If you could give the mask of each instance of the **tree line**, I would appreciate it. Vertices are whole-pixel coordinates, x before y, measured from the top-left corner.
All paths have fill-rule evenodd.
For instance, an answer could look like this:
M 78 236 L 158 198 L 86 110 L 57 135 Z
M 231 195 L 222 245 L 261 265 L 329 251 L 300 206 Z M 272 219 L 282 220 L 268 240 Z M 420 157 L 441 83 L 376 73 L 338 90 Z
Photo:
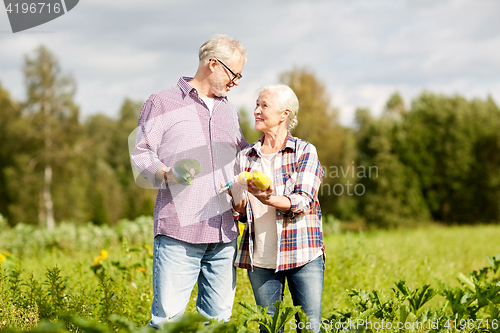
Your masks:
M 391 227 L 430 221 L 449 223 L 490 223 L 500 221 L 500 110 L 491 98 L 469 100 L 457 95 L 451 97 L 424 91 L 407 107 L 397 91 L 389 98 L 382 116 L 374 118 L 368 109 L 357 109 L 354 128 L 339 125 L 337 110 L 333 108 L 324 84 L 307 68 L 295 68 L 280 75 L 279 80 L 294 89 L 300 101 L 299 124 L 292 134 L 313 143 L 317 148 L 325 174 L 320 194 L 320 201 L 324 215 L 331 214 L 342 220 L 364 221 L 374 226 Z M 136 127 L 142 103 L 125 98 L 116 118 L 95 114 L 84 121 L 80 120 L 79 109 L 74 100 L 76 85 L 72 77 L 62 72 L 56 57 L 42 45 L 25 58 L 23 67 L 26 89 L 26 100 L 15 101 L 0 83 L 0 212 L 12 226 L 18 223 L 39 224 L 52 229 L 56 221 L 71 221 L 78 223 L 112 224 L 123 218 L 133 219 L 142 215 L 152 215 L 156 191 L 139 188 L 134 181 L 130 163 L 127 138 Z M 247 140 L 254 143 L 260 136 L 248 119 L 248 111 L 241 109 L 240 114 L 241 126 Z
M 142 103 L 125 99 L 119 111 L 117 119 L 100 114 L 94 115 L 84 122 L 80 121 L 78 106 L 74 102 L 76 87 L 74 80 L 68 75 L 62 72 L 55 56 L 42 45 L 31 55 L 25 57 L 23 69 L 26 85 L 26 100 L 21 102 L 13 100 L 5 88 L 0 85 L 0 135 L 2 144 L 0 148 L 0 214 L 4 215 L 12 226 L 17 223 L 40 224 L 52 230 L 55 221 L 72 221 L 79 223 L 91 221 L 97 224 L 114 223 L 122 218 L 132 219 L 141 215 L 152 215 L 154 205 L 155 193 L 135 186 L 129 159 L 127 140 L 129 135 L 136 127 Z

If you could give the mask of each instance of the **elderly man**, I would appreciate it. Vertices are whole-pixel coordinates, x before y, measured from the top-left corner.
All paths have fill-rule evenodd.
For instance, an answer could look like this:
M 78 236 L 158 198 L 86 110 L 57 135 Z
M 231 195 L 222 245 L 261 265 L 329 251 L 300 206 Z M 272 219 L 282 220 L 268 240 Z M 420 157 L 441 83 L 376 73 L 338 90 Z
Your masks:
M 226 183 L 232 179 L 236 154 L 248 145 L 240 129 L 238 112 L 226 97 L 231 88 L 238 85 L 247 56 L 245 48 L 237 40 L 225 35 L 216 35 L 201 46 L 199 52 L 199 66 L 194 78 L 180 77 L 177 86 L 152 94 L 144 105 L 139 120 L 136 143 L 131 155 L 133 165 L 145 179 L 159 189 L 154 210 L 153 297 L 150 326 L 158 328 L 168 321 L 175 321 L 183 315 L 194 285 L 198 283 L 197 309 L 204 316 L 226 321 L 230 319 L 235 292 L 236 274 L 233 264 L 236 250 L 236 239 L 239 233 L 231 209 L 230 196 L 226 193 L 217 195 L 221 182 Z M 191 181 L 186 183 L 179 181 L 179 173 L 191 172 Z M 183 165 L 182 161 L 191 161 Z

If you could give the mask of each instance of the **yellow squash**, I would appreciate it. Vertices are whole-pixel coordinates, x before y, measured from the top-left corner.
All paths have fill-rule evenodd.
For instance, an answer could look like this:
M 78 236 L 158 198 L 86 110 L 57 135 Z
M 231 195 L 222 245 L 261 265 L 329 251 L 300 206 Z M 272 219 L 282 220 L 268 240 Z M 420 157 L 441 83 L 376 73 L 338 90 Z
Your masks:
M 241 183 L 243 185 L 248 185 L 252 180 L 252 175 L 250 172 L 244 171 L 240 173 L 238 177 L 239 183 Z
M 269 188 L 271 184 L 271 180 L 263 173 L 259 171 L 254 171 L 252 175 L 253 182 L 260 190 L 265 191 Z

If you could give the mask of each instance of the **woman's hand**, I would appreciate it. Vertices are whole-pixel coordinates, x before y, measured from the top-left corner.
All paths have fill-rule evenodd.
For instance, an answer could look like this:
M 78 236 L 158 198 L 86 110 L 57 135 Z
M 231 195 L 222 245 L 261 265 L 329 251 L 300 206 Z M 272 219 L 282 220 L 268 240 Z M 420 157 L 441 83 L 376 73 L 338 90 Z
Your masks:
M 291 205 L 290 199 L 288 197 L 282 196 L 273 195 L 274 189 L 272 183 L 269 188 L 265 191 L 260 190 L 252 181 L 248 186 L 248 191 L 258 199 L 262 203 L 266 205 L 272 206 L 284 212 L 290 211 Z
M 271 205 L 270 199 L 271 199 L 274 189 L 273 185 L 271 184 L 268 189 L 264 191 L 258 188 L 252 181 L 248 186 L 248 191 L 258 199 L 262 203 L 267 205 Z

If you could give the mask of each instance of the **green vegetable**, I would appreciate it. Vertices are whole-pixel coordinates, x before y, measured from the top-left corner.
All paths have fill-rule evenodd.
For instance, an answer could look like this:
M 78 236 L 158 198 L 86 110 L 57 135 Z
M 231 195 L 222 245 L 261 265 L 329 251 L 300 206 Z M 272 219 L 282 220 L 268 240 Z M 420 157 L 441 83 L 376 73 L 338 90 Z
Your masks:
M 201 167 L 198 161 L 194 159 L 181 159 L 174 164 L 173 169 L 173 175 L 176 182 L 182 185 L 189 185 L 193 184 L 194 178 L 193 180 L 193 176 L 189 171 L 190 169 L 194 169 L 196 175 L 201 171 Z

